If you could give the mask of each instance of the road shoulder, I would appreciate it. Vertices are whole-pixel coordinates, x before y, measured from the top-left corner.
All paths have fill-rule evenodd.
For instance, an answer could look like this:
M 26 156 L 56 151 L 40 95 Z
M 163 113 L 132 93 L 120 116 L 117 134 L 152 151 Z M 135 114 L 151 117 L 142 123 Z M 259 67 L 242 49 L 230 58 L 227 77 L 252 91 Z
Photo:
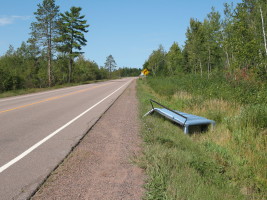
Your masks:
M 144 184 L 144 175 L 143 170 L 138 167 L 131 162 L 132 158 L 140 153 L 141 139 L 139 135 L 138 106 L 138 102 L 136 96 L 136 82 L 134 81 L 124 92 L 88 133 L 81 142 L 55 171 L 51 175 L 32 198 L 33 199 L 110 199 L 142 199 L 144 192 L 143 186 Z

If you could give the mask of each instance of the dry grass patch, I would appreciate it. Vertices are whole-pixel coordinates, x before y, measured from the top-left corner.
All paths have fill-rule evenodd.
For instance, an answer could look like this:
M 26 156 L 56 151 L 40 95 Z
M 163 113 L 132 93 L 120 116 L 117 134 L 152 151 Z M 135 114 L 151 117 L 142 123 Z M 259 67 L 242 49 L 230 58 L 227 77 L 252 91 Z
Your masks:
M 173 96 L 173 99 L 176 100 L 189 100 L 193 98 L 192 95 L 186 92 L 182 91 L 180 91 L 176 92 Z

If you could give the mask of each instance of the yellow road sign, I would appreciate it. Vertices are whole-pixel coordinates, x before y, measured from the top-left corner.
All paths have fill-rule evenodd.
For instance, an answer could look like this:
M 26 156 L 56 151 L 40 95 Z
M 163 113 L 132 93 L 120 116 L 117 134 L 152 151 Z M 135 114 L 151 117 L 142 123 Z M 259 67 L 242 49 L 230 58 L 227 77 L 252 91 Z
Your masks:
M 143 69 L 145 70 L 142 70 L 142 72 L 144 75 L 148 75 L 150 73 L 147 69 Z

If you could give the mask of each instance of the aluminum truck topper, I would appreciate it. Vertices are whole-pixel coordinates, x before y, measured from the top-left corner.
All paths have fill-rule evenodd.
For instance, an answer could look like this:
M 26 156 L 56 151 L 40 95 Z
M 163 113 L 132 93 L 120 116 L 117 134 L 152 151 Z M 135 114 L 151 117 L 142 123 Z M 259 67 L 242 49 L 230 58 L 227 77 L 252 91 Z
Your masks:
M 163 105 L 151 99 L 150 98 L 151 107 L 152 105 L 152 110 L 151 110 L 144 115 L 144 117 L 155 112 L 165 117 L 183 127 L 184 133 L 187 134 L 191 132 L 197 132 L 195 131 L 201 132 L 207 130 L 208 126 L 211 125 L 214 127 L 215 125 L 215 121 L 199 116 L 194 115 L 182 112 L 175 110 L 170 109 Z M 154 103 L 160 106 L 162 108 L 155 108 L 153 104 Z

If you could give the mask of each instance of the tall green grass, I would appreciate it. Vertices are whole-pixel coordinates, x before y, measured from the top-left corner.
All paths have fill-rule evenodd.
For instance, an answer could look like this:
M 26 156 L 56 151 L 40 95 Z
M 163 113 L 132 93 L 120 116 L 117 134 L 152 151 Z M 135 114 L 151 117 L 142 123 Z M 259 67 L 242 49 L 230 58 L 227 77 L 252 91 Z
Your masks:
M 259 133 L 260 129 L 267 129 L 267 83 L 255 83 L 242 81 L 236 82 L 227 80 L 222 77 L 218 77 L 214 76 L 209 79 L 205 78 L 202 78 L 198 75 L 190 74 L 192 75 L 183 75 L 172 77 L 149 78 L 146 83 L 157 93 L 167 98 L 172 98 L 176 93 L 181 91 L 186 92 L 194 96 L 195 97 L 184 103 L 193 105 L 198 104 L 206 100 L 214 99 L 225 100 L 233 105 L 242 105 L 241 112 L 239 116 L 240 120 L 240 125 L 244 127 L 250 126 L 256 128 L 255 130 Z
M 262 104 L 267 102 L 267 97 L 266 93 L 267 89 L 267 84 L 262 83 L 258 83 L 246 81 L 238 81 L 228 80 L 223 77 L 219 76 L 212 76 L 208 79 L 205 77 L 202 78 L 198 75 L 193 74 L 187 75 L 181 74 L 180 76 L 164 77 L 154 77 L 156 78 L 148 77 L 147 83 L 152 87 L 154 91 L 165 96 L 170 96 L 174 95 L 178 91 L 185 91 L 191 94 L 195 95 L 199 95 L 206 99 L 213 98 L 217 98 L 222 99 L 236 103 L 249 104 Z
M 146 169 L 148 175 L 147 192 L 146 199 L 267 199 L 267 130 L 267 113 L 265 85 L 250 85 L 246 83 L 232 83 L 225 80 L 212 78 L 208 80 L 193 75 L 164 78 L 150 78 L 146 80 L 138 80 L 138 95 L 140 102 L 140 116 L 143 122 L 142 133 L 145 143 L 144 155 L 140 164 Z M 212 119 L 217 123 L 214 129 L 202 134 L 184 135 L 182 130 L 162 117 L 157 115 L 142 117 L 142 115 L 150 109 L 149 98 L 155 99 L 172 108 Z

